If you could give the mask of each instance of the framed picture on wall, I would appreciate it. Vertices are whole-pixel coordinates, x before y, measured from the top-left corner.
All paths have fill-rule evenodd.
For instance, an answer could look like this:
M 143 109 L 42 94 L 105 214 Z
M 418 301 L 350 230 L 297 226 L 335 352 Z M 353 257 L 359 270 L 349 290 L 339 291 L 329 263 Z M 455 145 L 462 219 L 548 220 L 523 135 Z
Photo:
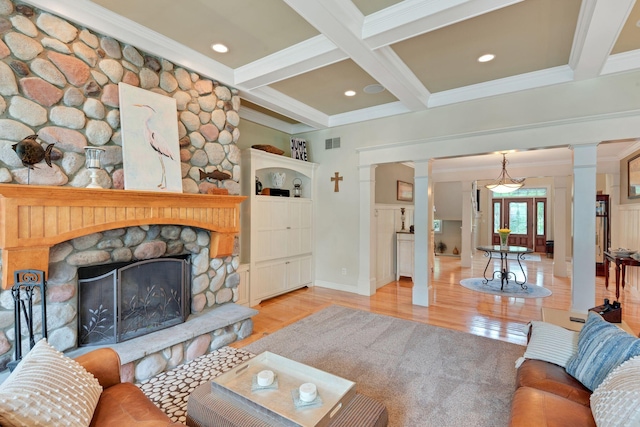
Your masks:
M 640 198 L 640 154 L 628 160 L 628 198 Z
M 397 180 L 397 200 L 402 201 L 413 201 L 413 184 L 406 182 Z

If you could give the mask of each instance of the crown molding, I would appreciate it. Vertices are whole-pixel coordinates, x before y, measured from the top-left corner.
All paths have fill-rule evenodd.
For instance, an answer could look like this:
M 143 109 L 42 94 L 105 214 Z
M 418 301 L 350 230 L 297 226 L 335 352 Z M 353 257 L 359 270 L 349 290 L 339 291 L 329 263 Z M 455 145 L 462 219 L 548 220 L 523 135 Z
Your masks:
M 609 57 L 604 66 L 602 72 L 603 75 L 623 72 L 635 70 L 640 68 L 640 49 L 612 55 Z

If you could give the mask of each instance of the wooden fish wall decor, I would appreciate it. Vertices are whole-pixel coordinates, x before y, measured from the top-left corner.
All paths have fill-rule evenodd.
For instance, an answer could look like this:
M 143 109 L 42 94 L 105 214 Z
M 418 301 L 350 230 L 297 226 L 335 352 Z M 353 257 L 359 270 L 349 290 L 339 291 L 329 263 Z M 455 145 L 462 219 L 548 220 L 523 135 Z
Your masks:
M 215 170 L 211 172 L 205 172 L 204 170 L 200 169 L 199 168 L 200 176 L 200 180 L 209 179 L 222 181 L 220 180 L 227 180 L 231 178 L 231 175 L 227 173 L 217 170 Z
M 13 149 L 16 153 L 24 166 L 30 169 L 34 169 L 34 165 L 44 160 L 50 168 L 52 167 L 51 160 L 51 155 L 54 144 L 50 144 L 45 148 L 42 147 L 40 143 L 37 142 L 37 133 L 26 137 L 18 143 L 12 145 Z

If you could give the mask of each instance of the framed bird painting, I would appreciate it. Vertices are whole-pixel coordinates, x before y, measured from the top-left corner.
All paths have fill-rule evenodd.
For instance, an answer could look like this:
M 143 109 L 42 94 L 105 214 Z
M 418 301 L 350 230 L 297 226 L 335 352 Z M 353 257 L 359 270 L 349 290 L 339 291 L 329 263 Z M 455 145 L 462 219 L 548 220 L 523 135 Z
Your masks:
M 125 189 L 155 191 L 182 192 L 182 180 L 180 159 L 176 99 L 120 82 L 119 87 L 119 96 L 121 119 L 123 155 L 124 181 Z

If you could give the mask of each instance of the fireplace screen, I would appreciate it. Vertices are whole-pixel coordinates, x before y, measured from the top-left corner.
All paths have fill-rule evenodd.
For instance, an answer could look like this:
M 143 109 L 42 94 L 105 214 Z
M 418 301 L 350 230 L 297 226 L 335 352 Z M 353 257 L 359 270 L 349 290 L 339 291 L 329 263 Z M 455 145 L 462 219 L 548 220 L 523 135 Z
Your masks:
M 188 314 L 189 301 L 188 300 L 189 290 L 184 288 L 190 283 L 189 263 L 187 258 L 160 258 L 125 264 L 111 264 L 99 266 L 83 267 L 79 269 L 79 322 L 78 345 L 82 346 L 118 343 L 184 322 Z

